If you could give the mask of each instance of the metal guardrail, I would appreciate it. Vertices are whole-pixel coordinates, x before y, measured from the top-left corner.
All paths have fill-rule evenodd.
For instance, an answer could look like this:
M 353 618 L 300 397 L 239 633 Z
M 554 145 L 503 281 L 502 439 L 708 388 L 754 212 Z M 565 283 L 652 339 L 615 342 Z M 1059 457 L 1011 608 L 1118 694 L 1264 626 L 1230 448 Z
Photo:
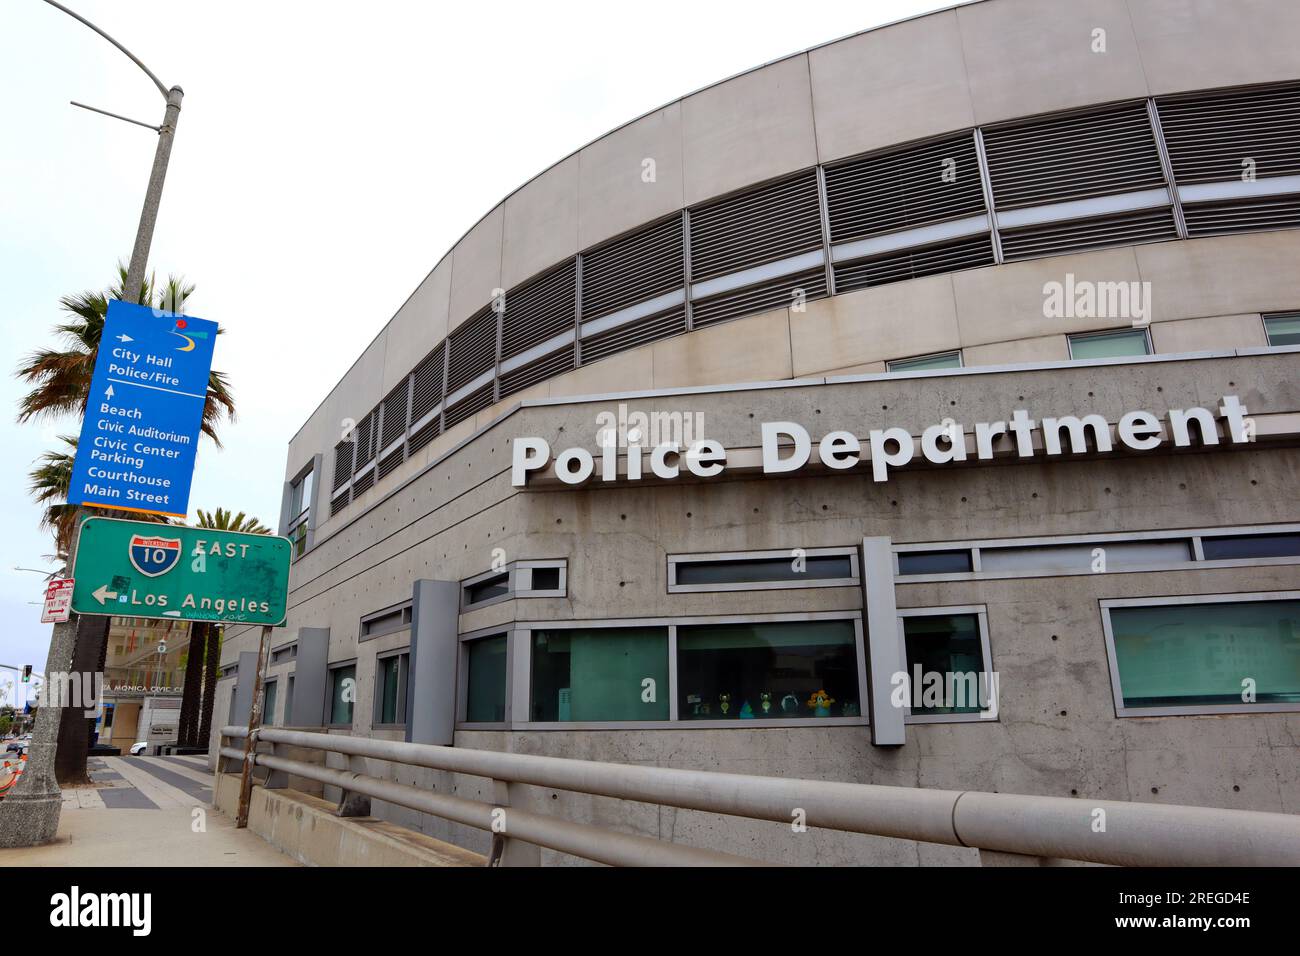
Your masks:
M 336 769 L 264 752 L 250 754 L 253 765 L 339 787 L 347 794 L 361 794 L 480 829 L 496 831 L 504 820 L 505 833 L 497 833 L 490 862 L 500 862 L 514 840 L 613 865 L 763 865 L 758 861 L 577 823 L 509 806 L 511 786 L 524 785 L 789 824 L 799 818 L 812 827 L 980 849 L 983 863 L 1073 861 L 1132 866 L 1300 866 L 1300 816 L 1254 811 L 846 783 L 628 765 L 428 745 L 265 727 L 256 732 L 255 743 L 314 750 L 496 780 L 498 802 L 490 803 L 439 793 L 350 770 Z M 245 751 L 224 745 L 219 752 L 234 770 L 242 766 Z M 248 728 L 226 725 L 221 738 L 247 738 Z

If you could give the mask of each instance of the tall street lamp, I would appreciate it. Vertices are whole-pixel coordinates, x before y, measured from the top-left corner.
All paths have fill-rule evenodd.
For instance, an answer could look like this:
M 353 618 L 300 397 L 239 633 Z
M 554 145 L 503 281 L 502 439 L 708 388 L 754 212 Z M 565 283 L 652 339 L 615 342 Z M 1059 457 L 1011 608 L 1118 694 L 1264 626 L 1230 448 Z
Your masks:
M 0 848 L 31 846 L 51 842 L 56 836 L 63 798 L 54 771 L 62 711 L 68 702 L 59 700 L 64 706 L 53 706 L 47 689 L 46 704 L 38 709 L 27 766 L 20 780 L 0 804 Z M 82 23 L 120 50 L 148 76 L 167 103 L 162 124 L 158 127 L 73 101 L 74 105 L 156 130 L 158 142 L 129 265 L 125 293 L 129 300 L 140 304 L 146 267 L 183 95 L 181 86 L 166 87 L 144 63 L 107 32 L 55 0 L 44 1 Z M 71 674 L 79 616 L 71 614 L 67 622 L 54 625 L 46 668 L 57 694 L 71 683 L 67 680 L 59 681 L 59 676 Z M 72 570 L 76 549 L 75 534 L 68 553 L 68 571 Z M 78 527 L 85 516 L 85 508 L 77 508 Z M 83 706 L 85 701 L 72 701 L 74 705 Z

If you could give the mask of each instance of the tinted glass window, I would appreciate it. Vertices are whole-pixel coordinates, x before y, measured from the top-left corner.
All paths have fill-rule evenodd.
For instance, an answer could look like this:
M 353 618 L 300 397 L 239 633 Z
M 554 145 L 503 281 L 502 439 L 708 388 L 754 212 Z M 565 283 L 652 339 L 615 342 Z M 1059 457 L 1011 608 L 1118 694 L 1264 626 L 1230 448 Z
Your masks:
M 531 718 L 537 721 L 667 720 L 669 714 L 668 691 L 668 640 L 666 628 L 590 628 L 533 632 Z
M 792 553 L 790 557 L 709 561 L 684 561 L 676 564 L 676 584 L 683 585 L 731 584 L 770 582 L 796 582 L 808 580 L 845 579 L 852 577 L 852 565 L 849 555 L 817 556 L 799 556 Z
M 1226 536 L 1203 537 L 1202 542 L 1202 550 L 1206 560 L 1216 560 L 1300 556 L 1300 534 L 1277 534 L 1273 535 Z
M 949 551 L 898 552 L 899 575 L 951 573 L 968 572 L 972 570 L 971 552 L 967 550 L 953 550 Z
M 467 648 L 468 668 L 466 720 L 473 722 L 500 722 L 505 720 L 507 639 L 505 635 L 472 641 Z
M 988 677 L 984 677 L 982 692 L 981 677 L 987 670 L 984 663 L 977 614 L 957 614 L 909 616 L 903 618 L 911 711 L 912 715 L 978 713 L 987 702 Z

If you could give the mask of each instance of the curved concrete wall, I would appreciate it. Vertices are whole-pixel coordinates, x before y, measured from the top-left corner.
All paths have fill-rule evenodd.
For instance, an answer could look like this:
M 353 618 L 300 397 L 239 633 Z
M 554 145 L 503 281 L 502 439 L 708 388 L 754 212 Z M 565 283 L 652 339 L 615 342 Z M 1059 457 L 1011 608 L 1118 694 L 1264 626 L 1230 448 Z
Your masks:
M 696 203 L 793 171 L 906 141 L 1033 114 L 1172 92 L 1300 77 L 1300 8 L 1286 0 L 1247 0 L 1229 5 L 1198 0 L 985 0 L 865 32 L 763 66 L 683 98 L 615 130 L 556 164 L 511 194 L 474 226 L 442 259 L 319 407 L 291 443 L 286 474 L 295 476 L 315 453 L 326 452 L 326 488 L 331 477 L 328 450 L 339 440 L 343 419 L 363 416 L 442 338 L 491 300 L 494 289 L 509 288 L 589 246 Z M 815 302 L 797 317 L 784 310 L 744 319 L 746 331 L 725 327 L 695 332 L 619 355 L 540 384 L 464 421 L 402 467 L 407 475 L 510 405 L 530 397 L 635 388 L 761 380 L 835 371 L 870 371 L 886 359 L 962 346 L 969 364 L 1063 358 L 1063 335 L 1041 322 L 1041 277 L 1091 273 L 1108 280 L 1176 277 L 1157 298 L 1157 321 L 1237 315 L 1255 308 L 1285 308 L 1300 305 L 1293 281 L 1256 263 L 1294 260 L 1295 238 L 1280 234 L 1133 247 L 914 280 Z M 1176 348 L 1182 335 L 1222 348 L 1263 344 L 1251 321 L 1231 320 L 1199 328 L 1164 329 L 1155 338 L 1156 349 Z M 1215 279 L 1234 280 L 1241 263 L 1264 284 L 1214 281 L 1210 299 L 1185 293 L 1208 262 Z M 655 159 L 656 181 L 642 182 L 642 161 Z M 1093 53 L 1095 30 L 1105 30 L 1106 52 Z M 909 317 L 908 321 L 871 322 L 882 314 Z M 728 349 L 709 348 L 710 339 L 728 342 Z

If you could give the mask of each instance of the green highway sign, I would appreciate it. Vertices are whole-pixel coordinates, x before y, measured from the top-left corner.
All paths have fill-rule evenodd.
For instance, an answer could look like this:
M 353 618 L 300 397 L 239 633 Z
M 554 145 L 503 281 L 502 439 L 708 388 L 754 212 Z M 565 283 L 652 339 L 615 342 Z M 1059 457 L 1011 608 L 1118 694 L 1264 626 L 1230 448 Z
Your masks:
M 80 529 L 75 561 L 72 609 L 77 613 L 280 626 L 286 618 L 291 543 L 288 538 L 97 517 L 85 519 Z

